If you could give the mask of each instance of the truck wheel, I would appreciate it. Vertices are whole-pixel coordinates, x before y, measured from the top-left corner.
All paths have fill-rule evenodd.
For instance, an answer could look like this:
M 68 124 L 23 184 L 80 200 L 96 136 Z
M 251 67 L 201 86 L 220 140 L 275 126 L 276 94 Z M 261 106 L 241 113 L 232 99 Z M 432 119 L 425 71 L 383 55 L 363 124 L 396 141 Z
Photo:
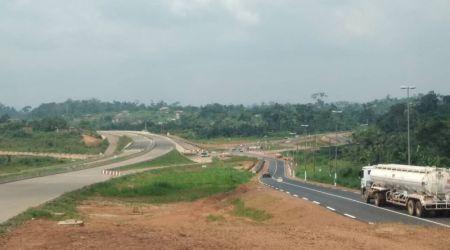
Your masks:
M 414 216 L 415 212 L 415 204 L 414 200 L 411 199 L 407 201 L 407 206 L 408 214 L 412 216 Z
M 424 217 L 425 215 L 425 210 L 422 205 L 420 201 L 416 201 L 415 206 L 415 213 L 417 217 Z
M 378 206 L 379 207 L 383 205 L 383 201 L 384 201 L 382 194 L 383 193 L 379 193 L 379 192 L 375 194 L 375 206 Z
M 369 192 L 368 191 L 364 189 L 362 192 L 362 200 L 367 203 L 371 203 L 370 202 Z

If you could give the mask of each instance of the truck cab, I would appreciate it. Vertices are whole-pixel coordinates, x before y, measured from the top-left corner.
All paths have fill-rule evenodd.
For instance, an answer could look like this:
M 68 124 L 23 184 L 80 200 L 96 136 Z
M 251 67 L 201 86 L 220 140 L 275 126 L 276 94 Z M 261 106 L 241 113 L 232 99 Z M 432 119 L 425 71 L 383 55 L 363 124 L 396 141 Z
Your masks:
M 371 170 L 375 167 L 371 166 L 365 166 L 367 167 L 363 167 L 359 174 L 359 176 L 361 180 L 361 190 L 369 188 L 372 186 L 373 182 L 370 175 Z

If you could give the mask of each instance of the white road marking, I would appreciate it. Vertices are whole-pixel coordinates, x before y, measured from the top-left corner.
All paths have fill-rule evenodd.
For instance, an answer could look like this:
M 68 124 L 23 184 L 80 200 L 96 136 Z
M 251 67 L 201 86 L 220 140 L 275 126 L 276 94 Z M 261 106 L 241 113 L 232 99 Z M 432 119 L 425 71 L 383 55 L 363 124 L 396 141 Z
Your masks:
M 309 199 L 305 197 L 301 198 L 304 200 L 307 200 L 308 202 Z
M 286 191 L 287 194 L 290 194 L 290 192 Z
M 327 206 L 327 210 L 328 209 L 332 211 L 336 211 L 334 208 Z
M 445 224 L 426 219 L 418 217 L 413 216 L 392 210 L 381 207 L 378 207 L 361 201 L 355 200 L 350 198 L 337 195 L 310 188 L 293 184 L 286 182 L 284 182 L 284 184 L 297 187 L 315 192 L 338 198 L 346 200 L 360 204 L 382 210 L 400 215 L 414 219 L 434 224 L 449 228 L 450 228 L 450 225 Z
M 284 192 L 284 190 L 282 189 L 279 190 L 282 192 Z
M 366 206 L 382 210 L 396 214 L 414 219 L 426 222 L 445 227 L 450 228 L 450 225 L 445 224 L 426 219 L 418 217 L 412 216 L 408 214 L 403 213 L 388 209 L 387 208 L 379 207 L 360 201 L 338 195 L 333 194 L 310 188 L 290 183 L 286 182 L 283 182 L 284 184 L 304 189 L 319 193 L 338 198 L 346 200 Z M 276 161 L 276 168 L 274 174 L 275 175 L 277 171 L 278 167 L 278 161 Z M 274 176 L 271 178 L 275 180 Z M 302 198 L 306 200 L 308 199 L 306 198 Z
M 356 217 L 352 215 L 348 214 L 343 214 L 346 216 L 353 219 L 356 219 Z
M 320 205 L 320 202 L 314 201 L 312 202 L 318 205 Z
M 292 196 L 297 197 L 299 196 L 295 194 Z

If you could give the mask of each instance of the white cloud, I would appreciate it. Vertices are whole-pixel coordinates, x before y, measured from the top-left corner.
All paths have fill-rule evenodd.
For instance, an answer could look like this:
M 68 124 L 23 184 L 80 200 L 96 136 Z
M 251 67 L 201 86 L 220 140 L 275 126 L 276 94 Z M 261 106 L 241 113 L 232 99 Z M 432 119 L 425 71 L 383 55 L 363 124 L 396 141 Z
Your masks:
M 190 13 L 198 11 L 208 11 L 212 10 L 212 7 L 216 6 L 226 11 L 230 15 L 242 24 L 250 26 L 258 24 L 260 20 L 259 14 L 251 10 L 246 6 L 244 4 L 242 0 L 218 0 L 214 1 L 210 0 L 167 0 L 168 5 L 171 12 L 177 15 L 185 17 L 189 16 Z
M 384 22 L 384 17 L 381 10 L 379 12 L 378 6 L 371 2 L 363 1 L 349 6 L 345 6 L 338 8 L 334 11 L 334 19 L 336 22 L 337 31 L 342 39 L 346 40 L 359 39 L 368 39 L 376 37 L 381 31 L 381 27 Z
M 259 15 L 255 12 L 253 12 L 246 8 L 242 3 L 242 1 L 238 0 L 225 0 L 221 1 L 223 5 L 235 18 L 244 24 L 249 25 L 256 25 L 259 23 L 260 19 Z

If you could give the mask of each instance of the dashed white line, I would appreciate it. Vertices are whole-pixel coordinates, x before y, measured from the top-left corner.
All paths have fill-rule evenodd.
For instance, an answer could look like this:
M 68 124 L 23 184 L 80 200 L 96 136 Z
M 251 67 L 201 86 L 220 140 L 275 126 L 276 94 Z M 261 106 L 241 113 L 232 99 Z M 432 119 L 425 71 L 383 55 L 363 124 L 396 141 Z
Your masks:
M 353 219 L 356 219 L 356 217 L 352 215 L 348 214 L 343 214 L 346 216 Z
M 305 197 L 304 197 L 301 199 L 308 201 L 309 199 Z
M 313 203 L 319 205 L 320 203 L 321 202 L 313 201 Z
M 333 208 L 328 206 L 326 208 L 332 211 L 337 211 Z
M 282 189 L 279 190 L 282 192 L 284 192 L 284 190 Z
M 287 194 L 290 194 L 290 192 L 286 191 Z
M 356 200 L 346 197 L 329 193 L 311 188 L 306 187 L 294 184 L 287 182 L 284 183 L 284 184 L 297 187 L 319 193 L 338 198 L 342 199 L 356 203 L 366 206 L 372 207 L 378 209 L 397 214 L 403 216 L 422 221 L 445 227 L 450 228 L 450 225 L 445 224 L 430 220 L 418 217 L 411 216 L 411 215 L 399 212 L 385 208 L 381 207 L 378 207 L 371 204 L 368 204 L 364 202 Z
M 295 194 L 292 196 L 297 197 L 299 196 Z

